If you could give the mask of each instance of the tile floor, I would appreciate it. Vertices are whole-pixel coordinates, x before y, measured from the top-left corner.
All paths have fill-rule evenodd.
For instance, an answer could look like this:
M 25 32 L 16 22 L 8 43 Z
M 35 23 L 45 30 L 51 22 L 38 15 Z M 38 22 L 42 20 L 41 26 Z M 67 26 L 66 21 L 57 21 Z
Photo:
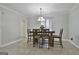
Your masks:
M 44 48 L 32 47 L 32 44 L 28 44 L 28 45 L 24 42 L 22 41 L 18 42 L 14 44 L 1 48 L 0 47 L 0 52 L 8 52 L 9 55 L 79 55 L 79 49 L 77 48 L 67 41 L 63 41 L 63 44 L 64 48 L 61 48 L 61 47 L 56 40 L 55 45 L 54 47 L 50 47 L 49 51 L 47 48 Z

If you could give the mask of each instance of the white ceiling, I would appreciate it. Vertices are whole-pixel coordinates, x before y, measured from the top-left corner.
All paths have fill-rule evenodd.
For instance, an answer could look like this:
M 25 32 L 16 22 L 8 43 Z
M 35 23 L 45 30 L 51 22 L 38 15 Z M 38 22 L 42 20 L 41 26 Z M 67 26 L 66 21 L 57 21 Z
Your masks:
M 44 14 L 50 14 L 54 12 L 65 12 L 70 10 L 75 4 L 73 3 L 2 3 L 2 5 L 4 5 L 17 11 L 22 13 L 26 15 L 39 15 L 40 13 L 40 8 L 42 8 Z

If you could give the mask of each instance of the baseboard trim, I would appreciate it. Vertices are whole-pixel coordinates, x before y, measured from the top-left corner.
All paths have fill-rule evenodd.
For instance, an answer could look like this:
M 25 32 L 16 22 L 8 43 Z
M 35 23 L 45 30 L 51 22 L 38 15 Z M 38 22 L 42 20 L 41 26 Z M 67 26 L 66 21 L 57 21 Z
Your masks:
M 67 41 L 69 42 L 75 46 L 75 47 L 79 48 L 79 46 L 70 40 Z
M 23 39 L 21 39 L 8 43 L 1 45 L 0 46 L 1 47 L 5 47 L 9 45 L 13 44 L 22 40 Z

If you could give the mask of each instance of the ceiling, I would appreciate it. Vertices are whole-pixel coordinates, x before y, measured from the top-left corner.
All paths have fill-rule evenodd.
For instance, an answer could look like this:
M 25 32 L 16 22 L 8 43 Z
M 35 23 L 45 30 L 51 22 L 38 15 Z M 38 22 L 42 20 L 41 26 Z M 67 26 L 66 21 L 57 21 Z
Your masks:
M 51 14 L 55 12 L 65 12 L 70 10 L 75 4 L 73 3 L 2 3 L 2 5 L 6 6 L 15 10 L 21 13 L 23 13 L 23 14 L 28 16 L 29 15 L 39 15 L 40 13 L 40 8 L 42 8 L 44 14 Z

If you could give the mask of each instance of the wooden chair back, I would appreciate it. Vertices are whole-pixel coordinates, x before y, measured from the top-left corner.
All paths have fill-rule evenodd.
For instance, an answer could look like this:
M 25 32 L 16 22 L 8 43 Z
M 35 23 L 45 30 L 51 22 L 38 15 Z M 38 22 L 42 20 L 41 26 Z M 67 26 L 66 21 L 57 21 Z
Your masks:
M 59 36 L 62 37 L 63 31 L 63 29 L 60 29 L 60 31 Z

